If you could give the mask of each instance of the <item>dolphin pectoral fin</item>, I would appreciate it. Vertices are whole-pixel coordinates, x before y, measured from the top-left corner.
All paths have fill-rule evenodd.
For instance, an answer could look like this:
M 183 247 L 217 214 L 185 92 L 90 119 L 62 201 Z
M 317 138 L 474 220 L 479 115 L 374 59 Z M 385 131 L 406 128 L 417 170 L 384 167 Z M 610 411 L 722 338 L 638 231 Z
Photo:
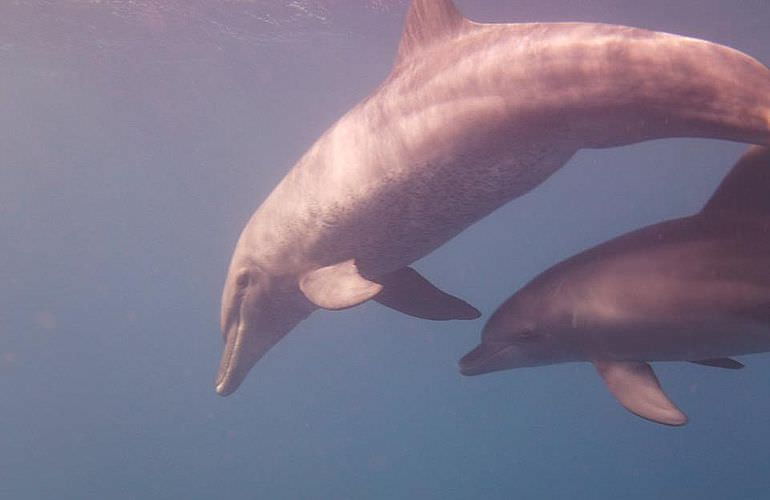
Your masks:
M 741 369 L 745 367 L 744 364 L 736 360 L 729 358 L 712 358 L 714 359 L 709 359 L 693 361 L 689 361 L 692 363 L 706 366 L 722 368 L 729 369 Z
M 664 393 L 654 372 L 649 364 L 644 362 L 624 361 L 594 361 L 594 365 L 610 391 L 613 395 L 626 409 L 643 418 L 662 424 L 674 426 L 680 426 L 687 423 L 687 418 Z
M 408 315 L 420 318 L 434 320 L 477 319 L 481 314 L 478 310 L 463 300 L 446 293 L 436 287 L 412 268 L 405 267 L 376 279 L 383 287 L 382 291 L 374 297 L 376 301 L 388 307 Z
M 353 258 L 349 260 L 333 265 L 317 269 L 306 274 L 300 279 L 299 287 L 308 300 L 319 307 L 331 310 L 339 310 L 355 306 L 372 298 L 383 289 L 382 285 L 366 279 L 359 272 Z

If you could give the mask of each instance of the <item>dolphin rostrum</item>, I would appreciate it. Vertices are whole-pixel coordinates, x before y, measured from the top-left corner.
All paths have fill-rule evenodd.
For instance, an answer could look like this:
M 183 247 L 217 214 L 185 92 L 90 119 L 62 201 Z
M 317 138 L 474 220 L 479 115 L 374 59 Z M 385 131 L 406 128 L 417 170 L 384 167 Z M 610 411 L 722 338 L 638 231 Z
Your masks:
M 755 145 L 733 168 L 704 208 L 696 215 L 655 224 L 621 236 L 565 260 L 536 277 L 504 303 L 485 324 L 481 344 L 459 361 L 462 374 L 475 375 L 501 370 L 574 361 L 592 361 L 611 392 L 625 408 L 644 418 L 668 425 L 684 425 L 688 419 L 665 395 L 648 361 L 684 361 L 731 369 L 744 367 L 730 356 L 770 351 L 770 150 Z
M 680 136 L 707 137 L 763 144 L 770 143 L 770 70 L 752 58 L 733 49 L 704 41 L 628 27 L 586 23 L 480 24 L 462 17 L 450 0 L 414 0 L 409 10 L 394 67 L 381 86 L 341 118 L 316 141 L 252 216 L 237 242 L 224 288 L 221 318 L 225 347 L 216 382 L 217 393 L 227 395 L 237 388 L 256 361 L 314 309 L 342 310 L 372 299 L 407 314 L 435 319 L 472 319 L 480 314 L 467 303 L 438 290 L 408 266 L 508 201 L 532 189 L 561 167 L 578 149 L 617 146 L 656 138 Z

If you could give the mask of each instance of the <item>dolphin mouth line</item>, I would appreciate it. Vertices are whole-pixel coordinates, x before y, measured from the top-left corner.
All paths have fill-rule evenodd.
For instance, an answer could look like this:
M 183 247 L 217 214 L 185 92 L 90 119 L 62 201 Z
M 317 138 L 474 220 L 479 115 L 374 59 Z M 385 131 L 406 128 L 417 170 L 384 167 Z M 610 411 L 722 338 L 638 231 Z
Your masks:
M 238 353 L 240 352 L 245 329 L 240 320 L 238 323 L 234 329 L 231 329 L 232 334 L 228 334 L 225 341 L 225 350 L 221 362 L 218 375 L 215 384 L 215 389 L 218 394 L 222 396 L 226 396 L 232 393 L 238 386 L 232 386 L 232 376 L 238 360 Z
M 463 363 L 464 358 L 460 360 L 460 374 L 467 376 L 475 376 L 502 370 L 505 368 L 498 368 L 484 369 L 488 364 L 498 359 L 512 350 L 516 346 L 509 344 L 504 344 L 482 359 L 472 361 L 470 365 Z

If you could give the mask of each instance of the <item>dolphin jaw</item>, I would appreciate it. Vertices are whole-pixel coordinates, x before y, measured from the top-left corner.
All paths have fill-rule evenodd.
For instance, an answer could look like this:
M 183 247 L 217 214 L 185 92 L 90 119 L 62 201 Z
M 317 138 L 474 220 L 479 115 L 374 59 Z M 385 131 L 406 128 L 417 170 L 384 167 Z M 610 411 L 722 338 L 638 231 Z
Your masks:
M 226 396 L 232 393 L 237 389 L 245 375 L 240 377 L 237 376 L 239 363 L 242 352 L 242 342 L 243 332 L 239 320 L 232 327 L 225 331 L 225 347 L 220 364 L 215 383 L 215 389 L 217 393 L 222 396 Z
M 277 342 L 316 309 L 301 293 L 294 293 L 291 299 L 284 304 L 282 311 L 283 321 L 277 324 L 272 318 L 272 314 L 262 315 L 254 311 L 255 305 L 244 299 L 239 305 L 239 314 L 232 317 L 225 331 L 225 346 L 222 356 L 218 373 L 215 380 L 215 391 L 223 397 L 235 392 L 253 367 Z M 275 307 L 275 303 L 262 303 L 262 309 L 270 309 Z
M 255 335 L 250 330 L 250 323 L 241 313 L 229 326 L 225 331 L 225 346 L 222 356 L 219 369 L 215 381 L 215 391 L 222 396 L 230 395 L 237 390 L 253 366 L 262 356 L 266 349 L 260 350 L 259 346 L 254 344 L 252 336 L 263 339 L 272 337 L 279 340 L 280 336 L 268 335 Z M 244 303 L 239 307 L 243 309 Z
M 230 395 L 237 390 L 255 364 L 285 333 L 277 333 L 273 331 L 250 331 L 249 324 L 241 319 L 232 326 L 227 335 L 219 369 L 215 382 L 215 391 L 222 396 Z
M 479 375 L 514 368 L 514 366 L 506 366 L 505 361 L 509 358 L 508 354 L 513 350 L 514 346 L 510 344 L 488 344 L 482 343 L 474 349 L 461 358 L 459 362 L 459 370 L 462 375 L 469 376 Z

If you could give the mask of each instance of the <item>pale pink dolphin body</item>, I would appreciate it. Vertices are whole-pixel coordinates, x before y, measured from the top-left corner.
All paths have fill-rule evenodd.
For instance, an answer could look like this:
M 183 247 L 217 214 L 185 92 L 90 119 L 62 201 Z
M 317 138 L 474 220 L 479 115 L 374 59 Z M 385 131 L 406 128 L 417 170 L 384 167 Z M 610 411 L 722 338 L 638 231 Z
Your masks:
M 410 7 L 393 71 L 375 92 L 343 116 L 309 149 L 253 215 L 241 235 L 233 255 L 223 293 L 221 323 L 226 343 L 215 387 L 222 396 L 234 392 L 256 361 L 315 308 L 342 309 L 373 299 L 408 314 L 435 319 L 476 318 L 479 313 L 469 305 L 434 288 L 408 266 L 506 202 L 534 188 L 563 165 L 580 148 L 617 146 L 661 137 L 692 136 L 770 144 L 770 71 L 759 62 L 733 49 L 700 40 L 621 26 L 578 23 L 548 24 L 482 24 L 463 19 L 450 0 L 415 0 Z
M 460 371 L 469 376 L 501 370 L 573 361 L 592 361 L 616 398 L 629 410 L 649 420 L 671 425 L 683 425 L 688 419 L 664 394 L 648 361 L 688 361 L 727 368 L 740 368 L 744 365 L 728 357 L 770 351 L 770 150 L 756 145 L 733 169 L 701 212 L 693 216 L 667 221 L 637 230 L 585 251 L 558 264 L 535 278 L 500 306 L 485 326 L 480 345 L 460 360 Z

